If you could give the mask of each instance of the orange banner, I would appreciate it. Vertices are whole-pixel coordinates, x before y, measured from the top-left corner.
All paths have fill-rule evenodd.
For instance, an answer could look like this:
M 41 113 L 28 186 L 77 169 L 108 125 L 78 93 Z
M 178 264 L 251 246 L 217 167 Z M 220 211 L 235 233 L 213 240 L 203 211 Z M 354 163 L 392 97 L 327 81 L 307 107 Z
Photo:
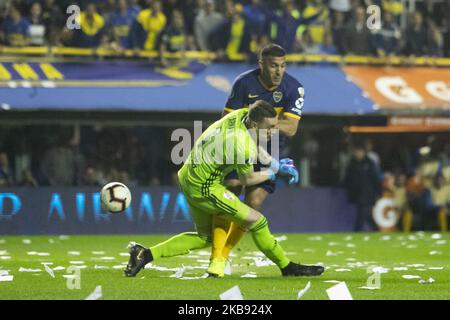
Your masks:
M 402 67 L 371 67 L 345 66 L 343 68 L 350 80 L 360 87 L 368 96 L 372 100 L 381 108 L 388 109 L 419 109 L 450 110 L 450 68 Z

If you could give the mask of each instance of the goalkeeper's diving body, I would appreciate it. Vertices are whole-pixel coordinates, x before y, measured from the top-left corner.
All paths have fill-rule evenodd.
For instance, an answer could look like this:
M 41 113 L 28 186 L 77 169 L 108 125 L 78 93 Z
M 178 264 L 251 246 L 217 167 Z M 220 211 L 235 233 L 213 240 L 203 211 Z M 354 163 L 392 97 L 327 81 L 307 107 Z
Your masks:
M 213 221 L 214 215 L 233 222 L 241 228 L 250 232 L 254 242 L 259 250 L 268 258 L 278 266 L 283 276 L 313 276 L 322 274 L 325 269 L 321 266 L 302 265 L 290 261 L 286 256 L 282 248 L 271 233 L 266 219 L 263 214 L 240 201 L 238 197 L 226 188 L 224 184 L 224 179 L 227 174 L 234 170 L 238 173 L 239 179 L 244 186 L 255 185 L 268 180 L 275 180 L 277 175 L 291 178 L 299 175 L 292 162 L 283 159 L 279 161 L 272 159 L 269 169 L 255 172 L 252 167 L 258 156 L 257 135 L 251 133 L 264 132 L 268 137 L 277 129 L 278 117 L 272 105 L 262 100 L 258 100 L 248 108 L 242 108 L 227 115 L 213 124 L 199 137 L 184 164 L 178 173 L 179 185 L 190 207 L 190 213 L 197 232 L 189 232 L 178 234 L 163 242 L 148 248 L 136 243 L 130 242 L 130 258 L 127 266 L 124 271 L 126 276 L 133 277 L 148 263 L 159 258 L 176 256 L 186 254 L 193 250 L 206 248 L 211 246 Z M 227 237 L 228 247 L 233 247 L 240 238 Z

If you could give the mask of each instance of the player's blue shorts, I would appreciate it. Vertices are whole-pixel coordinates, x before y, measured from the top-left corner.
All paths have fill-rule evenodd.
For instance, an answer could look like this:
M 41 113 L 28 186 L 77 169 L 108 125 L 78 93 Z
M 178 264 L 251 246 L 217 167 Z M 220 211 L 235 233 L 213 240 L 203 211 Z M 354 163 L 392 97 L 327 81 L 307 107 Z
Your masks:
M 275 181 L 268 180 L 266 181 L 256 185 L 257 186 L 262 188 L 267 192 L 270 194 L 271 194 L 275 191 L 276 187 L 276 185 Z M 236 171 L 231 171 L 225 178 L 225 180 L 230 179 L 239 179 L 238 175 Z M 260 171 L 262 167 L 265 167 L 259 163 L 255 164 L 254 165 L 254 171 Z

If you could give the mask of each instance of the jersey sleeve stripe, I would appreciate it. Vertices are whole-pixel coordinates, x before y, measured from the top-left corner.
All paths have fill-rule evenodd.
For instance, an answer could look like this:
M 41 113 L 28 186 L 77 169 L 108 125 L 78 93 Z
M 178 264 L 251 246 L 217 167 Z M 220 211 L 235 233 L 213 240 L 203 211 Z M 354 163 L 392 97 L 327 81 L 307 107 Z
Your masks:
M 232 112 L 236 110 L 230 108 L 224 107 L 224 110 L 228 112 Z
M 299 120 L 301 119 L 301 117 L 295 114 L 287 112 L 285 112 L 282 114 Z

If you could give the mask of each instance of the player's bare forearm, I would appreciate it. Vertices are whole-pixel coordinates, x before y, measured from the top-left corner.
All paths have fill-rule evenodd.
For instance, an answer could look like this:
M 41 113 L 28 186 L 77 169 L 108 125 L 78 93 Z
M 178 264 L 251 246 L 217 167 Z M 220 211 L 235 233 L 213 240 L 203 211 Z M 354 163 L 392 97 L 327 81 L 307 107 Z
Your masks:
M 240 181 L 243 186 L 249 186 L 258 184 L 266 181 L 272 178 L 273 174 L 273 172 L 269 170 L 265 170 L 263 171 L 253 172 L 248 174 L 244 176 L 239 177 Z
M 281 133 L 289 137 L 293 137 L 296 133 L 298 128 L 299 121 L 300 120 L 295 118 L 282 115 L 281 115 L 278 122 L 278 128 Z

